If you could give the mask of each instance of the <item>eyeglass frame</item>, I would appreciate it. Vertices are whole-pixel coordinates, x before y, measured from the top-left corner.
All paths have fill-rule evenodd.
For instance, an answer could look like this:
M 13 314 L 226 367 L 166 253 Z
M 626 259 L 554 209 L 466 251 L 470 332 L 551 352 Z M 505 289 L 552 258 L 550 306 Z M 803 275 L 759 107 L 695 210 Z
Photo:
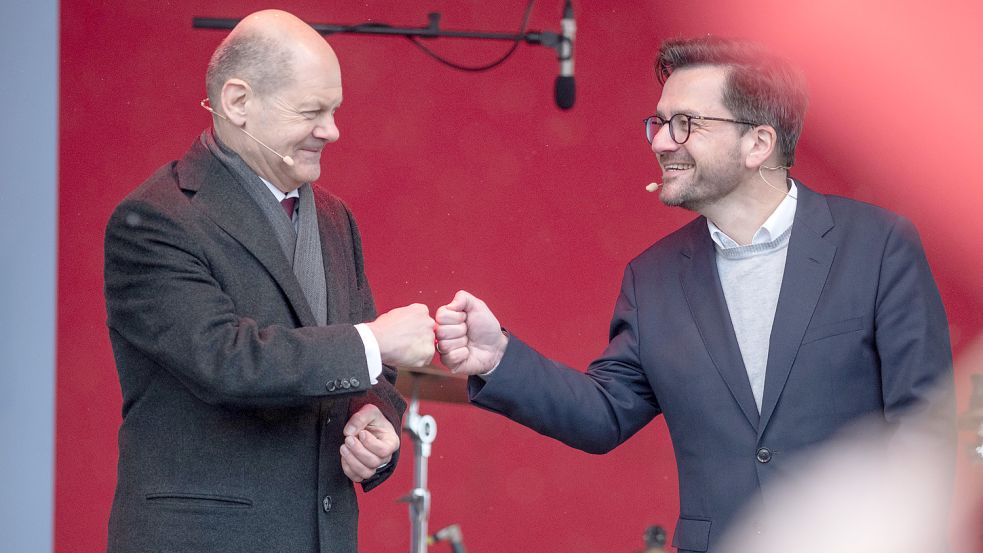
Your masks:
M 652 134 L 652 139 L 648 141 L 650 121 L 661 120 L 664 122 L 658 125 L 660 131 L 662 126 L 669 125 L 669 132 L 671 140 L 678 145 L 682 145 L 686 143 L 691 135 L 692 127 L 692 120 L 704 120 L 726 122 L 748 125 L 755 127 L 763 124 L 757 123 L 717 117 L 694 115 L 683 113 L 677 113 L 666 119 L 658 115 L 651 115 L 642 120 L 646 130 L 646 138 L 649 144 L 653 143 L 658 131 Z M 685 138 L 681 141 L 677 140 L 673 131 L 671 120 L 676 117 L 684 117 L 687 121 L 687 133 Z

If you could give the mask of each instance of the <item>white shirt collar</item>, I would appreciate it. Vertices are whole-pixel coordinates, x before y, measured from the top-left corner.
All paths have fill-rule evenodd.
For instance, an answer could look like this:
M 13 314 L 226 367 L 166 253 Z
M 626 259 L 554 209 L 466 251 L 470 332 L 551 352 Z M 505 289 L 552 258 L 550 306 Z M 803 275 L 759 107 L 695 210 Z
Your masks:
M 279 189 L 270 182 L 260 176 L 260 178 L 263 182 L 274 195 L 279 203 L 285 198 L 290 197 L 299 197 L 299 189 L 294 189 L 289 194 L 285 194 Z
M 792 226 L 797 203 L 797 188 L 793 179 L 788 179 L 790 184 L 789 191 L 785 197 L 772 213 L 753 235 L 751 244 L 767 243 L 778 237 Z M 712 239 L 719 247 L 724 249 L 738 247 L 738 243 L 728 236 L 711 221 L 707 219 L 708 228 Z

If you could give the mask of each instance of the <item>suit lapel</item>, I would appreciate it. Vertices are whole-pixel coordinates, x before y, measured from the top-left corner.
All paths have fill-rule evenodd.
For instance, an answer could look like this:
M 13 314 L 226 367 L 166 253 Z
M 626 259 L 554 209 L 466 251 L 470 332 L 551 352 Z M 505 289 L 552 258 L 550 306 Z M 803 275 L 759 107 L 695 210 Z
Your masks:
M 775 409 L 808 326 L 825 284 L 837 247 L 822 237 L 834 226 L 825 198 L 807 189 L 800 183 L 796 181 L 798 197 L 795 216 L 788 248 L 785 269 L 771 334 L 762 406 L 759 434 L 763 432 Z
M 284 292 L 303 326 L 316 326 L 316 321 L 291 267 L 291 262 L 286 259 L 270 224 L 254 201 L 230 172 L 197 140 L 178 165 L 177 172 L 181 189 L 196 191 L 193 201 L 219 226 L 233 237 L 263 265 Z
M 707 228 L 705 218 L 701 217 L 690 225 L 690 237 L 681 252 L 683 269 L 680 274 L 682 288 L 693 317 L 707 351 L 720 375 L 751 425 L 757 428 L 759 417 L 747 374 L 719 280 L 716 264 L 714 247 Z

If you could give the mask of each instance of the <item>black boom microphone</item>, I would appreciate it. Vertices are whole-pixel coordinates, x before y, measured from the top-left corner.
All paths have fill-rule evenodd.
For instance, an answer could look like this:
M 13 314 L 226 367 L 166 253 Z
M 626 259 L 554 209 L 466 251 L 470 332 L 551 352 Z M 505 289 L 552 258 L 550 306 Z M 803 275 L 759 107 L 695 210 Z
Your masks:
M 562 37 L 558 46 L 558 57 L 560 64 L 559 73 L 555 81 L 555 99 L 557 106 L 564 110 L 569 110 L 575 103 L 574 58 L 574 43 L 576 31 L 576 25 L 571 0 L 566 0 L 561 21 Z

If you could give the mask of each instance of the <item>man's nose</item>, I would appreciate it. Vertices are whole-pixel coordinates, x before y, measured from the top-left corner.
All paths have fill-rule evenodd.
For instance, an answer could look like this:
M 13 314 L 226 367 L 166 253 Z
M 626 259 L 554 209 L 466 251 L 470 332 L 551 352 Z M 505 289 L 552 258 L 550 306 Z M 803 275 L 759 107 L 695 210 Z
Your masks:
M 661 126 L 652 141 L 651 146 L 652 151 L 657 154 L 677 150 L 680 146 L 671 137 L 669 129 L 669 123 Z
M 318 122 L 314 129 L 313 134 L 316 137 L 330 143 L 336 141 L 340 138 L 340 132 L 335 122 L 333 115 L 327 114 L 322 121 Z

